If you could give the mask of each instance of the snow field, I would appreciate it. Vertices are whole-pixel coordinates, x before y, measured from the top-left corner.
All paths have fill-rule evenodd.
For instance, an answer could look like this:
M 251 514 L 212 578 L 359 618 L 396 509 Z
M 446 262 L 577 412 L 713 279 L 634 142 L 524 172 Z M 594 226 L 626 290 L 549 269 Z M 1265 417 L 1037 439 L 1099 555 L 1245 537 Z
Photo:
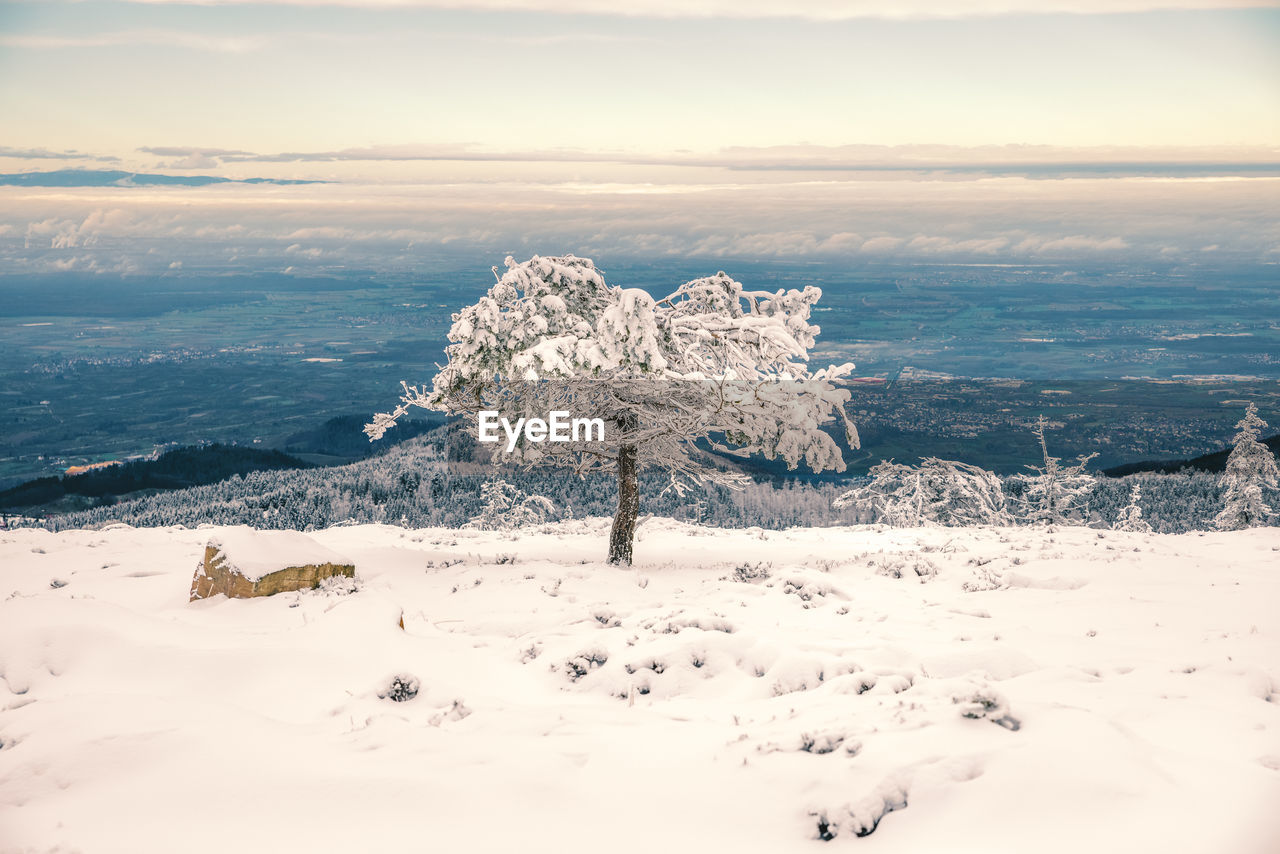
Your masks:
M 421 850 L 512 851 L 808 851 L 827 845 L 876 852 L 1277 851 L 1280 829 L 1280 534 L 1275 529 L 1179 536 L 1054 529 L 707 529 L 652 518 L 640 526 L 633 570 L 603 565 L 608 520 L 573 521 L 510 533 L 369 526 L 336 527 L 309 536 L 355 561 L 359 584 L 259 599 L 186 602 L 191 575 L 213 530 L 0 531 L 0 766 L 0 851 L 164 852 Z

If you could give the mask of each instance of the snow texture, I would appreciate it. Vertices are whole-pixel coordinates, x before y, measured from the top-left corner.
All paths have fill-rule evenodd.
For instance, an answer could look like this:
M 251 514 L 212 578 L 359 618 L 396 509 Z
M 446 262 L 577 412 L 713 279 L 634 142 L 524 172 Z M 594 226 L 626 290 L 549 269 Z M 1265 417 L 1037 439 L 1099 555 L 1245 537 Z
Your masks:
M 638 563 L 627 571 L 598 562 L 608 519 L 592 518 L 506 532 L 345 525 L 312 534 L 324 547 L 353 556 L 363 583 L 256 599 L 186 601 L 190 569 L 210 537 L 234 537 L 234 529 L 0 530 L 0 851 L 168 852 L 429 850 L 483 852 L 811 851 L 817 847 L 864 852 L 1274 852 L 1280 836 L 1280 530 L 1269 528 L 1175 536 L 1072 528 L 850 528 L 724 531 L 653 518 L 639 526 Z

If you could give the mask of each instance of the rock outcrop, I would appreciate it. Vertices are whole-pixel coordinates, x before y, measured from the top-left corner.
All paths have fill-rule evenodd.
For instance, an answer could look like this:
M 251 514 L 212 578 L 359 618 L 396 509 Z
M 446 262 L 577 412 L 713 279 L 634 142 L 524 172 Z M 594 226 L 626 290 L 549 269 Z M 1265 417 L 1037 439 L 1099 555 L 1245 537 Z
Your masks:
M 267 596 L 282 592 L 316 588 L 325 579 L 336 576 L 355 577 L 355 567 L 351 561 L 298 532 L 258 531 L 247 528 L 224 529 L 209 539 L 201 563 L 197 566 L 190 592 L 190 602 L 222 594 L 234 599 Z

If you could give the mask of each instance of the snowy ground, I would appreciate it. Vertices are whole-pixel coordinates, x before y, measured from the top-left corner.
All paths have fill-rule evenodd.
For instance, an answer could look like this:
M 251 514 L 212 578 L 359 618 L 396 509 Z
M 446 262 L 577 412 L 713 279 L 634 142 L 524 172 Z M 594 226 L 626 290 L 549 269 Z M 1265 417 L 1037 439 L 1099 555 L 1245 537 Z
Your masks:
M 634 570 L 602 566 L 607 521 L 593 519 L 515 535 L 366 526 L 328 529 L 314 538 L 356 561 L 360 588 L 188 604 L 189 582 L 210 530 L 0 531 L 0 852 L 412 851 L 595 852 L 855 850 L 873 852 L 1277 852 L 1280 836 L 1280 530 L 1177 536 L 1101 533 L 1087 529 L 719 531 L 651 519 L 641 527 Z M 420 691 L 402 703 L 383 696 L 397 674 Z

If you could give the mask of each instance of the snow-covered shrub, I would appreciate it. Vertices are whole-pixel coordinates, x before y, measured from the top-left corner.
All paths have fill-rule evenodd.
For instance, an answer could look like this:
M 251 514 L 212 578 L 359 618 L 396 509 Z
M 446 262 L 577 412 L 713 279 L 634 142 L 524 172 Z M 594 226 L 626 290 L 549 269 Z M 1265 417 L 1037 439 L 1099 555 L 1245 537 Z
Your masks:
M 482 485 L 481 494 L 485 502 L 481 512 L 463 527 L 485 530 L 512 530 L 527 525 L 541 524 L 553 520 L 556 515 L 555 505 L 543 495 L 528 495 L 521 489 L 501 479 L 494 479 Z
M 1020 474 L 1014 476 L 1022 487 L 1018 500 L 1022 519 L 1029 524 L 1049 525 L 1058 524 L 1080 524 L 1083 520 L 1082 512 L 1086 500 L 1096 485 L 1096 479 L 1085 471 L 1087 464 L 1098 454 L 1080 455 L 1076 465 L 1061 465 L 1061 458 L 1049 456 L 1044 434 L 1047 423 L 1042 414 L 1032 429 L 1042 450 L 1043 466 L 1027 465 L 1033 474 Z
M 1237 433 L 1221 479 L 1224 487 L 1223 507 L 1213 521 L 1217 530 L 1236 530 L 1264 525 L 1274 520 L 1277 514 L 1267 502 L 1265 491 L 1273 492 L 1280 488 L 1280 474 L 1275 457 L 1268 447 L 1259 441 L 1260 431 L 1268 425 L 1258 416 L 1256 404 L 1249 402 L 1244 418 L 1236 424 Z
M 801 577 L 793 577 L 784 580 L 782 586 L 783 595 L 795 595 L 803 602 L 808 603 L 817 598 L 824 598 L 833 592 L 833 588 L 827 583 Z
M 852 507 L 871 512 L 875 520 L 896 527 L 997 525 L 1009 522 L 1001 480 L 992 473 L 965 463 L 929 457 L 914 466 L 885 461 L 872 468 L 870 482 L 843 494 L 834 502 L 837 508 Z
M 986 565 L 978 565 L 971 579 L 963 582 L 962 589 L 966 592 L 985 592 L 1004 588 L 1006 584 L 1002 573 Z
M 417 677 L 410 674 L 396 674 L 386 686 L 378 692 L 378 697 L 396 702 L 403 702 L 414 699 L 419 692 L 421 685 L 420 681 Z
M 843 744 L 846 736 L 842 733 L 817 734 L 805 733 L 801 735 L 800 744 L 800 751 L 818 755 L 822 755 L 834 752 Z
M 736 582 L 745 583 L 757 583 L 766 580 L 770 577 L 770 565 L 762 562 L 745 563 L 736 567 L 730 577 Z
M 922 583 L 936 576 L 938 572 L 938 566 L 925 557 L 915 554 L 909 555 L 886 555 L 872 561 L 877 574 L 896 579 L 907 578 L 918 578 Z
M 608 654 L 600 648 L 592 648 L 581 652 L 565 661 L 564 666 L 566 674 L 570 680 L 575 682 L 585 676 L 593 669 L 601 667 L 608 662 Z
M 985 719 L 1012 731 L 1020 730 L 1021 722 L 1010 714 L 1008 704 L 1004 697 L 988 688 L 982 687 L 966 694 L 953 696 L 952 701 L 960 706 L 960 713 L 962 717 L 973 719 Z
M 452 721 L 459 721 L 471 715 L 473 710 L 467 707 L 462 699 L 456 699 L 451 702 L 449 707 L 438 712 L 431 716 L 428 721 L 433 726 L 442 726 L 445 722 Z

